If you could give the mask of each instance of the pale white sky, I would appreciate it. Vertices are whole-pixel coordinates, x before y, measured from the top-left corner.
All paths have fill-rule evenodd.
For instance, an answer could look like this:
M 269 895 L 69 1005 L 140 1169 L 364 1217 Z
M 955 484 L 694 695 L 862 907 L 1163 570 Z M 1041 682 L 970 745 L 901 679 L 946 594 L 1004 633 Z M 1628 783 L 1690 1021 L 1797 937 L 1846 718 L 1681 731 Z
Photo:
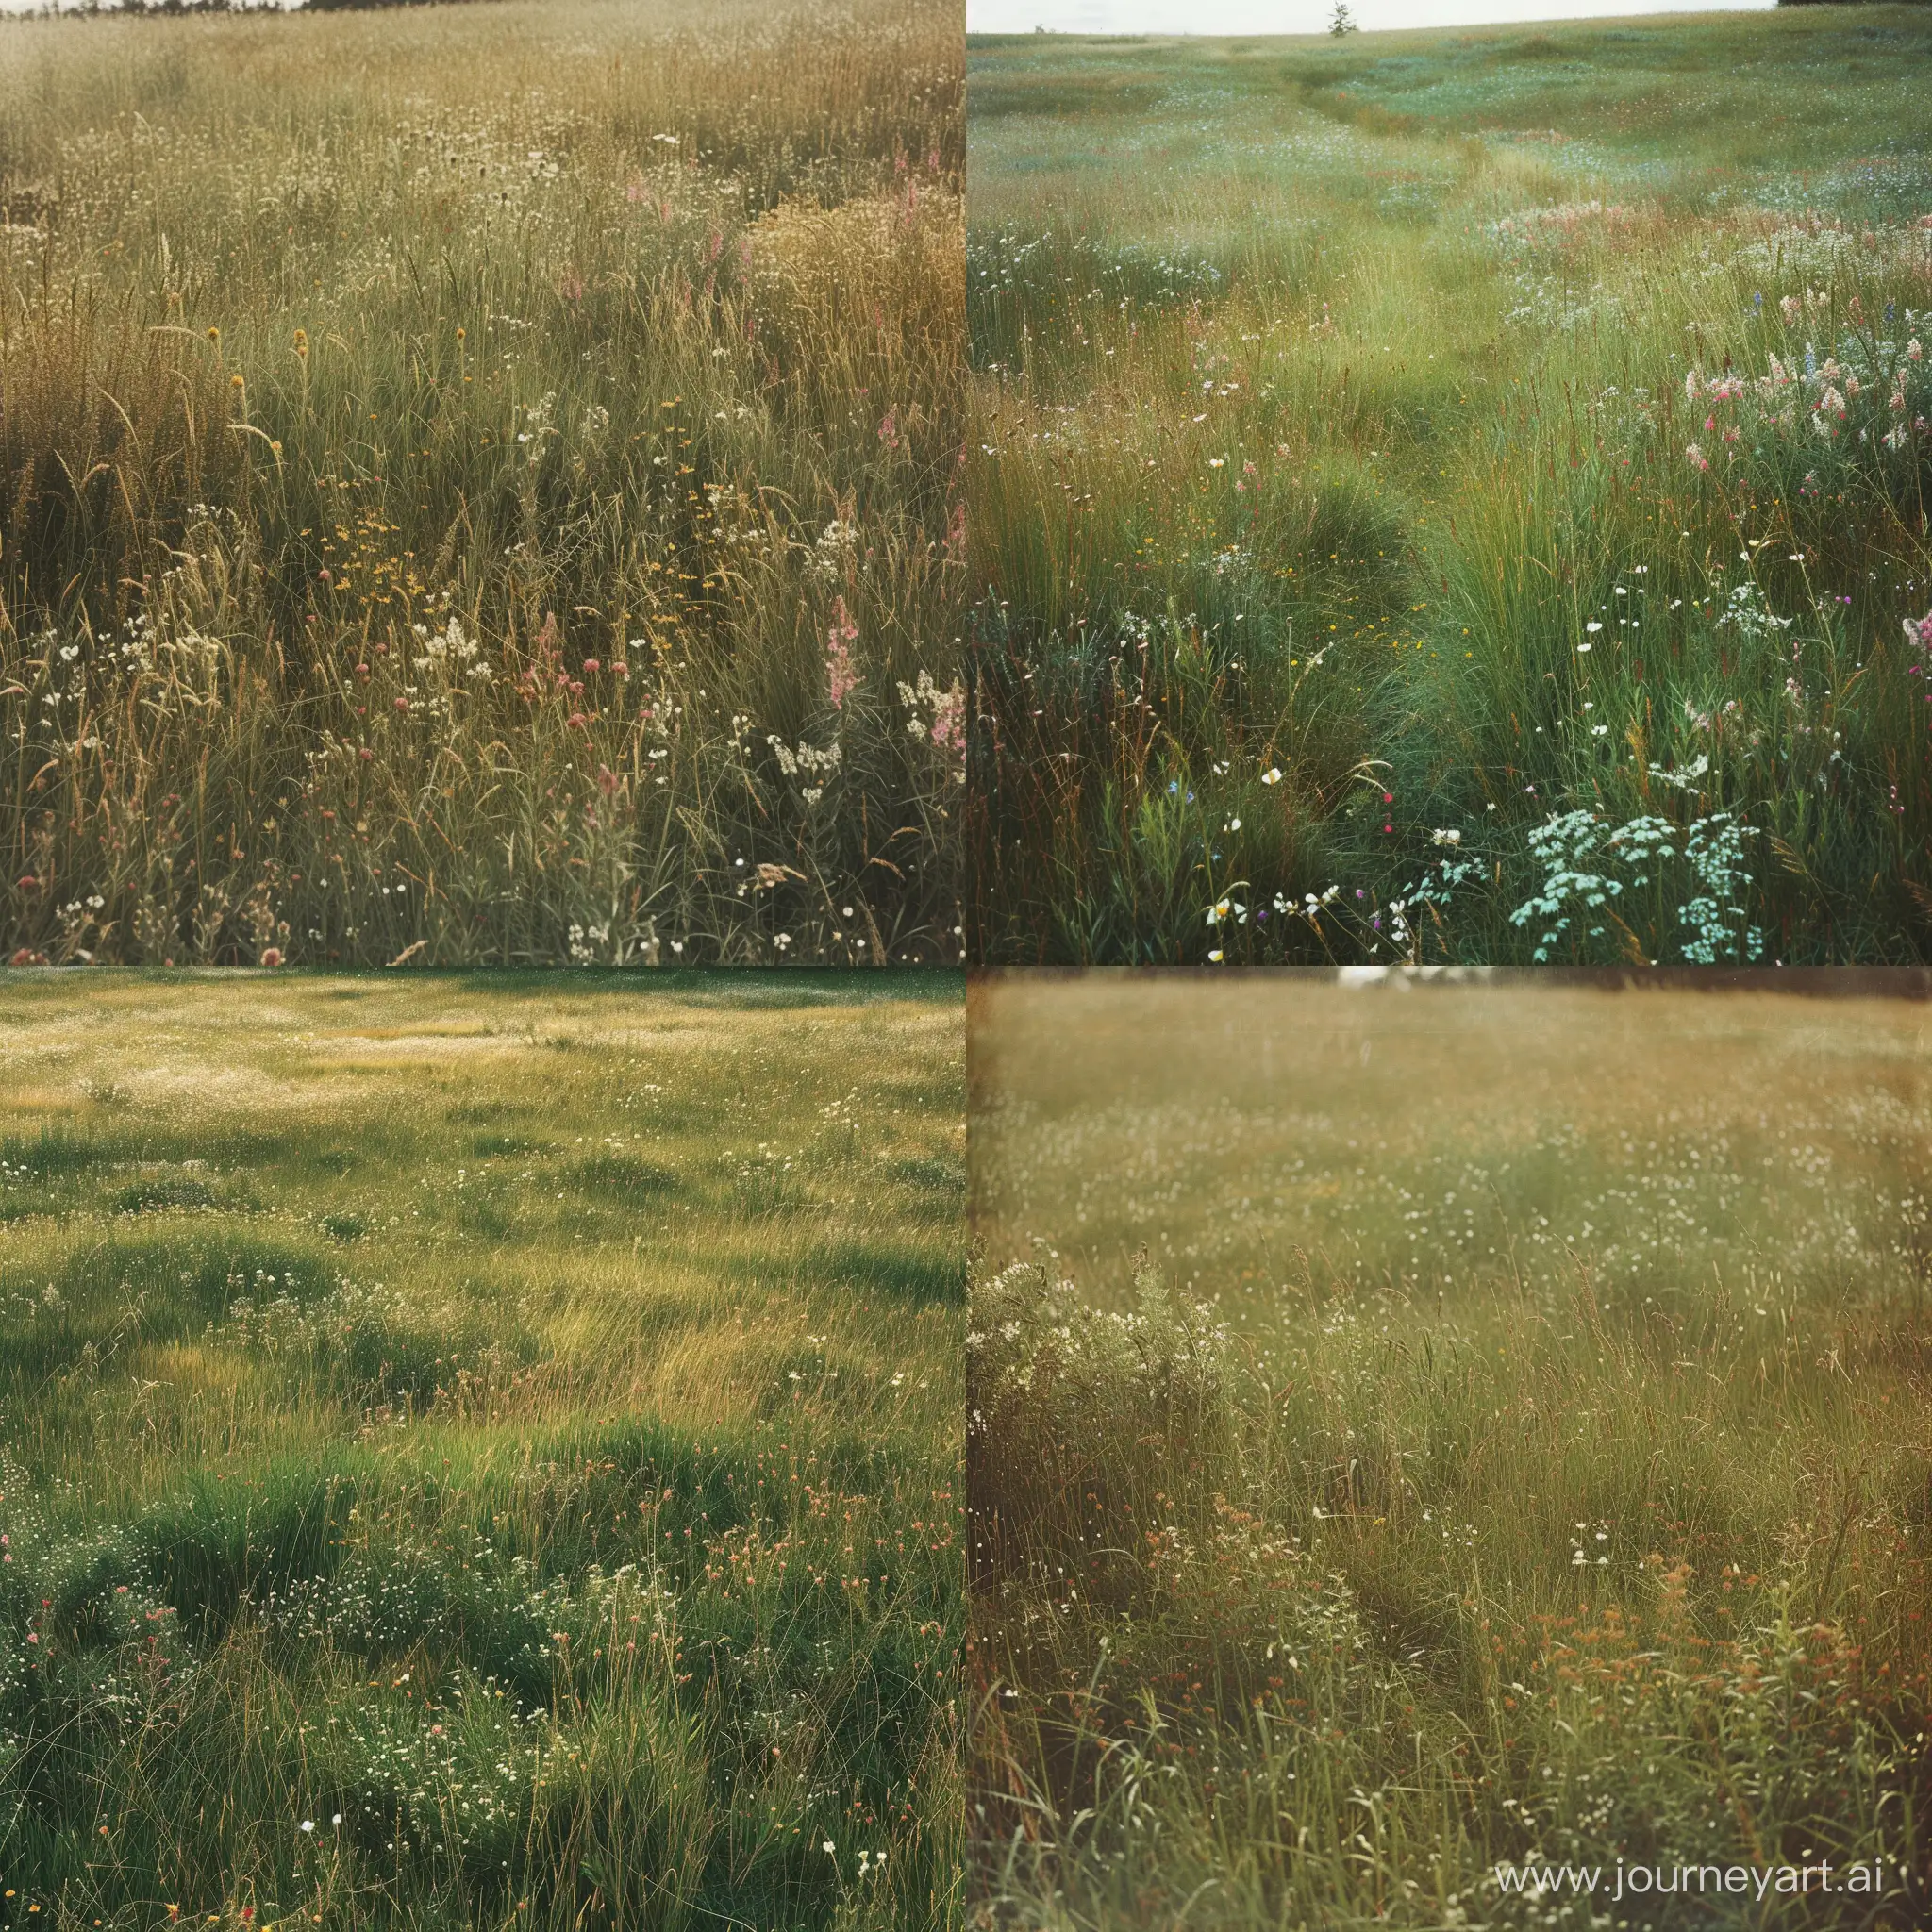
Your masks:
M 1037 25 L 1062 32 L 1233 35 L 1316 33 L 1327 30 L 1334 0 L 966 0 L 969 32 L 1029 32 Z M 1351 0 L 1352 14 L 1362 30 L 1508 23 L 1673 12 L 1765 10 L 1774 0 Z

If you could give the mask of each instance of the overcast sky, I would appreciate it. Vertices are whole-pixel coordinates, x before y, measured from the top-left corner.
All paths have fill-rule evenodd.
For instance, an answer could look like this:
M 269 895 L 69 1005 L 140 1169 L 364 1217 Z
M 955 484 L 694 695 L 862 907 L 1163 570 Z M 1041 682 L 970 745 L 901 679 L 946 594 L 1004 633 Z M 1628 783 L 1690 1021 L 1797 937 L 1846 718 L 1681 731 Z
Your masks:
M 1332 14 L 1334 0 L 967 0 L 968 31 L 988 32 L 1031 31 L 1037 25 L 1058 31 L 1090 33 L 1291 34 L 1325 31 Z M 1705 0 L 1702 6 L 1687 5 L 1687 0 L 1350 0 L 1353 16 L 1363 30 L 1672 12 L 1764 10 L 1775 0 Z

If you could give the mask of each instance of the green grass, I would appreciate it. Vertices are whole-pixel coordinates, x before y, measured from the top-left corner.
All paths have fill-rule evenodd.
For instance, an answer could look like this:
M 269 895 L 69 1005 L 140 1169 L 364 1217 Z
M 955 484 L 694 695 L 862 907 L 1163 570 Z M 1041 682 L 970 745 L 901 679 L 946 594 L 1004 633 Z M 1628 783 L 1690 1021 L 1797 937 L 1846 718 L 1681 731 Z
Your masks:
M 608 978 L 279 978 L 12 975 L 0 1025 L 0 1924 L 145 1929 L 182 1918 L 328 1927 L 942 1927 L 958 1924 L 961 1823 L 955 1691 L 964 1607 L 958 1526 L 963 1143 L 958 982 L 671 974 L 642 994 Z
M 1928 1492 L 1932 1246 L 1924 1185 L 1932 1119 L 1924 1002 L 1772 992 L 1524 983 L 1349 990 L 1318 974 L 1251 980 L 995 979 L 976 992 L 970 1105 L 975 1274 L 968 1344 L 973 1874 L 977 1923 L 1061 1928 L 1538 1925 L 1916 1927 L 1932 1899 L 1932 1492 Z M 1881 1859 L 1881 1892 L 1684 1902 L 1507 1898 L 1497 1864 L 1794 1866 Z
M 1917 7 L 1840 8 L 1279 41 L 975 40 L 969 44 L 970 477 L 975 639 L 972 945 L 987 960 L 1918 961 L 1932 944 L 1925 643 L 1902 630 L 1932 610 L 1926 507 L 1932 412 L 1932 149 L 1920 72 L 1932 53 L 1932 16 Z
M 503 5 L 0 21 L 0 952 L 142 964 L 386 964 L 402 954 L 437 965 L 958 960 L 962 61 L 955 8 L 863 4 L 849 13 L 655 0 L 514 0 Z

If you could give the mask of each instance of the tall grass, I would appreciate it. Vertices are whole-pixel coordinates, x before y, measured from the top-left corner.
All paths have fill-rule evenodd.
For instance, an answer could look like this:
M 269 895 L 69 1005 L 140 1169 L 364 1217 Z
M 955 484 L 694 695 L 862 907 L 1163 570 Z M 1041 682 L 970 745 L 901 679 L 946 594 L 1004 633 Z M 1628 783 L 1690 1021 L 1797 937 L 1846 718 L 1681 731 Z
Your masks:
M 1932 609 L 1926 533 L 1932 192 L 1923 100 L 1908 82 L 1932 30 L 1922 8 L 1856 7 L 1778 16 L 1354 37 L 1339 42 L 993 42 L 972 47 L 969 274 L 977 730 L 973 756 L 974 946 L 990 960 L 1914 961 L 1926 948 L 1932 809 L 1919 624 Z
M 344 14 L 0 22 L 0 934 L 10 953 L 135 962 L 381 961 L 955 960 L 958 955 L 961 73 L 957 19 L 942 6 L 820 10 L 571 1 Z
M 1774 993 L 1529 987 L 1358 991 L 1295 974 L 1213 985 L 994 980 L 977 994 L 971 1100 L 976 1276 L 969 1334 L 973 1886 L 982 1923 L 1061 1927 L 1555 1924 L 1917 1926 L 1932 1895 L 1932 1637 L 1928 1637 L 1926 1090 L 1921 1006 L 1862 999 L 1806 1007 Z M 1498 1865 L 1777 1867 L 1830 1859 L 1837 1890 L 1797 1901 L 1507 1894 Z M 1846 1890 L 1848 1866 L 1874 1859 L 1883 1887 Z
M 559 975 L 501 985 L 93 975 L 16 979 L 0 1056 L 0 1906 L 8 1925 L 147 1929 L 184 1920 L 257 1927 L 946 1926 L 959 1923 L 961 1819 L 955 1695 L 963 1606 L 958 1528 L 961 1143 L 958 991 L 670 975 L 648 995 Z

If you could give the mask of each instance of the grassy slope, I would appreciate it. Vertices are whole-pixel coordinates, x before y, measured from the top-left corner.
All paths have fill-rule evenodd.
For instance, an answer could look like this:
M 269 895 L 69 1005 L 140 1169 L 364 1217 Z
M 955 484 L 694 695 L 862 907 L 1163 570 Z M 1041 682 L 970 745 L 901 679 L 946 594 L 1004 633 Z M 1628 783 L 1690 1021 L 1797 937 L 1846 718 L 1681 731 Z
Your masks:
M 268 944 L 307 963 L 383 963 L 419 940 L 435 963 L 618 961 L 658 941 L 694 959 L 957 960 L 959 331 L 961 84 L 957 14 L 941 5 L 864 6 L 830 24 L 814 10 L 623 0 L 284 16 L 4 21 L 0 36 L 0 941 L 139 963 L 255 963 Z
M 648 993 L 566 981 L 15 978 L 0 1014 L 0 1924 L 152 1927 L 170 1911 L 329 1926 L 942 1925 L 956 1922 L 959 1840 L 952 1705 L 961 1595 L 956 1526 L 962 1245 L 958 987 L 671 978 Z
M 1307 982 L 991 984 L 974 1021 L 971 1108 L 974 1235 L 987 1247 L 969 1350 L 976 1795 L 991 1823 L 976 1884 L 1028 1924 L 1112 1927 L 1163 1922 L 1191 1898 L 1190 1923 L 1230 1926 L 1586 1923 L 1498 1899 L 1491 1860 L 1887 1858 L 1888 1914 L 1849 1896 L 1820 1902 L 1807 1924 L 1920 1924 L 1929 1894 L 1927 1366 L 1925 1163 L 1932 1123 L 1923 1005 L 1524 987 L 1370 993 Z M 1717 1905 L 1650 1912 L 1625 1902 L 1630 1925 L 1796 1924 Z
M 1885 338 L 1890 366 L 1932 291 L 1919 215 L 1932 208 L 1922 69 L 1932 44 L 1924 8 L 1862 8 L 1272 42 L 975 41 L 969 51 L 974 552 L 989 730 L 975 773 L 976 944 L 991 958 L 1359 957 L 1391 941 L 1391 907 L 1444 858 L 1436 830 L 1461 835 L 1453 911 L 1422 914 L 1429 957 L 1527 960 L 1547 924 L 1508 922 L 1545 874 L 1526 833 L 1553 810 L 1672 820 L 1680 861 L 1655 901 L 1566 931 L 1552 958 L 1689 958 L 1677 907 L 1699 893 L 1680 847 L 1690 823 L 1725 810 L 1748 820 L 1751 888 L 1715 957 L 1745 957 L 1756 924 L 1768 958 L 1921 958 L 1928 881 L 1917 859 L 1932 817 L 1918 686 L 1898 626 L 1929 607 L 1922 462 L 1824 450 L 1807 429 L 1723 443 L 1740 406 L 1685 398 L 1684 382 Z M 1643 592 L 1652 625 L 1578 654 L 1583 625 Z M 1793 630 L 1720 623 L 1740 585 Z M 1202 913 L 1224 893 L 1268 919 L 1209 933 Z M 1278 904 L 1341 888 L 1318 923 L 1282 919 Z M 1719 460 L 1703 475 L 1682 455 L 1696 439 Z M 1787 325 L 1779 300 L 1820 298 Z

